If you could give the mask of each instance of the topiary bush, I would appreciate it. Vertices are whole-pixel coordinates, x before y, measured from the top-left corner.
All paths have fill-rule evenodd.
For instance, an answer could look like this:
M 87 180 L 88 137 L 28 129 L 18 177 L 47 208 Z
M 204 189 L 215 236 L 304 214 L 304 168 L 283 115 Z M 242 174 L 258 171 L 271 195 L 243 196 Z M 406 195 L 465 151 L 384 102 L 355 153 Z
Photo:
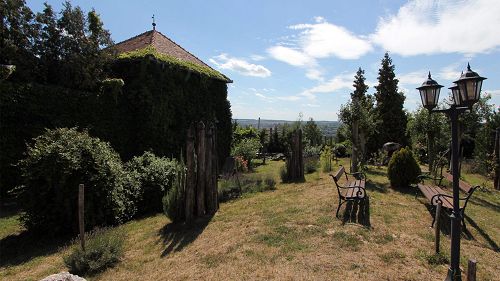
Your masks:
M 42 135 L 34 139 L 34 143 L 28 147 L 27 157 L 19 162 L 24 182 L 20 199 L 20 203 L 25 212 L 21 219 L 25 227 L 29 230 L 41 231 L 49 233 L 78 233 L 77 209 L 78 184 L 85 183 L 85 229 L 91 229 L 96 226 L 111 225 L 121 223 L 131 218 L 135 213 L 136 208 L 134 202 L 138 196 L 138 182 L 124 170 L 120 157 L 109 144 L 89 136 L 87 132 L 80 132 L 75 129 L 61 128 L 63 129 L 48 130 Z
M 408 148 L 403 148 L 393 154 L 388 166 L 388 177 L 390 181 L 392 187 L 397 188 L 405 188 L 410 185 L 418 182 L 418 177 L 421 173 L 421 169 L 413 155 L 410 149 Z
M 63 258 L 65 264 L 71 273 L 79 275 L 93 275 L 113 266 L 120 261 L 124 253 L 123 248 L 125 237 L 124 235 L 116 230 L 102 229 L 98 229 L 85 236 L 85 252 L 75 240 L 75 245 L 71 253 Z
M 142 155 L 131 159 L 126 165 L 127 170 L 139 181 L 140 185 L 139 196 L 137 202 L 137 214 L 144 214 L 163 211 L 162 199 L 173 183 L 177 175 L 179 163 L 173 159 L 172 160 L 165 157 L 158 157 L 150 152 L 146 152 Z

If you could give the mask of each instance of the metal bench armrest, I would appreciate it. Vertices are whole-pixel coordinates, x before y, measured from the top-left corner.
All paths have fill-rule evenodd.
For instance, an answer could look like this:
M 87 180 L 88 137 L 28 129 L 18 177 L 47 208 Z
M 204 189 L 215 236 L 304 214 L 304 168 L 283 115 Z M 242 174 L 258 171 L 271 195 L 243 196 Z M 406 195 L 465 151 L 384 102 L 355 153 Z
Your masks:
M 366 180 L 366 178 L 367 178 L 365 173 L 364 172 L 360 172 L 350 173 L 345 172 L 346 174 L 354 176 L 355 178 L 359 180 L 363 179 Z

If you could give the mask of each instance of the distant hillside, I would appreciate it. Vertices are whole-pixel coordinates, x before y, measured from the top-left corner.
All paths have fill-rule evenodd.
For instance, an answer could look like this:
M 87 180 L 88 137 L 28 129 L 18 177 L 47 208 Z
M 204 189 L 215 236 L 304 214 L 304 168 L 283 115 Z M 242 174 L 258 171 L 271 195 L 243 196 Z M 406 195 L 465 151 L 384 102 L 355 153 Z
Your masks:
M 337 121 L 315 121 L 322 131 L 324 135 L 329 137 L 331 136 L 335 136 L 337 130 L 341 123 Z M 272 128 L 278 125 L 287 123 L 288 125 L 296 121 L 278 120 L 274 120 L 260 119 L 260 129 L 265 128 L 267 129 Z M 244 127 L 248 126 L 252 126 L 258 128 L 258 119 L 233 119 L 233 121 L 236 121 L 239 125 Z

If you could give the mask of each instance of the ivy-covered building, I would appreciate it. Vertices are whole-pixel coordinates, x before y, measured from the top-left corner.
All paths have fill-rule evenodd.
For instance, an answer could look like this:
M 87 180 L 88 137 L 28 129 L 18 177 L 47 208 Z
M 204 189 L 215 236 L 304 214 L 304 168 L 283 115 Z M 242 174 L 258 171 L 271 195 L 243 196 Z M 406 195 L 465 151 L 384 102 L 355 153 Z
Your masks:
M 221 160 L 229 154 L 231 137 L 231 117 L 230 104 L 227 98 L 227 84 L 232 82 L 229 78 L 214 69 L 161 33 L 153 29 L 112 46 L 118 53 L 117 60 L 113 62 L 110 68 L 110 76 L 123 79 L 124 85 L 119 91 L 102 91 L 109 103 L 104 119 L 109 123 L 101 129 L 100 135 L 110 134 L 106 136 L 125 159 L 140 154 L 147 149 L 159 155 L 178 157 L 184 146 L 187 128 L 193 121 L 216 122 L 219 154 Z

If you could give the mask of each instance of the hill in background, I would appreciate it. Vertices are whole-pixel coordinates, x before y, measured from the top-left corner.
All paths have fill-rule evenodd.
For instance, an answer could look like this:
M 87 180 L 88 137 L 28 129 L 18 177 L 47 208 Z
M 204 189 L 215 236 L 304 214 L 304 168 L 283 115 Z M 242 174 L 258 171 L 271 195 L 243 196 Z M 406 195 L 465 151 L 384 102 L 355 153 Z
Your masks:
M 323 133 L 323 135 L 328 137 L 335 136 L 337 130 L 341 123 L 337 121 L 315 121 L 316 123 Z M 260 119 L 260 128 L 267 128 L 265 129 L 273 128 L 277 125 L 287 124 L 291 124 L 296 121 L 280 120 L 276 120 Z M 259 121 L 256 119 L 233 119 L 233 123 L 235 120 L 239 125 L 243 127 L 250 126 L 257 128 L 259 128 Z M 307 121 L 302 121 L 305 122 Z

